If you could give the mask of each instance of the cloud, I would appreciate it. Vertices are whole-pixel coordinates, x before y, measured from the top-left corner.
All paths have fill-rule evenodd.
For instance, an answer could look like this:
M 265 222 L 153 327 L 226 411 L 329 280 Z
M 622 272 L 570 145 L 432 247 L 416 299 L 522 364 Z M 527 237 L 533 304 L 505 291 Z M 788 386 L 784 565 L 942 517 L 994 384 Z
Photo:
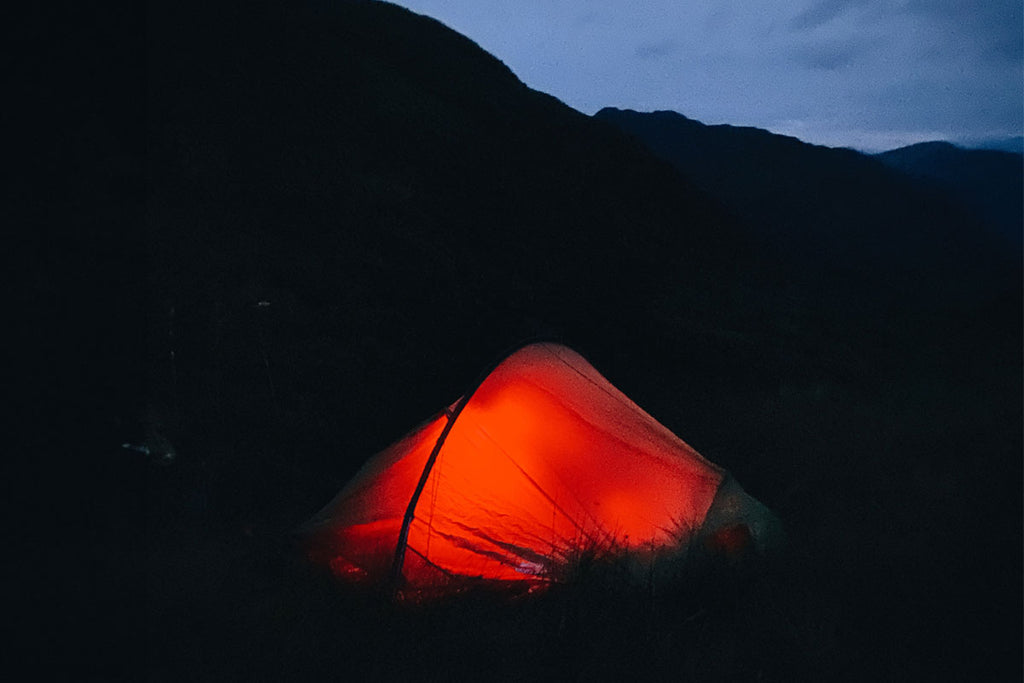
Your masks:
M 992 41 L 983 47 L 981 53 L 982 58 L 990 63 L 998 65 L 1007 64 L 1019 68 L 1024 57 L 1024 41 L 1018 35 L 994 37 Z
M 790 28 L 799 31 L 806 31 L 824 25 L 847 11 L 851 6 L 863 4 L 863 0 L 818 0 L 816 2 L 799 13 L 790 21 Z
M 635 55 L 642 59 L 657 59 L 672 54 L 678 50 L 677 44 L 672 40 L 663 40 L 665 41 L 650 42 L 644 43 L 636 48 Z
M 796 64 L 805 68 L 815 70 L 834 71 L 851 66 L 857 59 L 871 51 L 878 41 L 871 39 L 860 41 L 834 41 L 804 44 L 792 48 L 789 53 L 790 59 Z
M 1020 62 L 1024 53 L 1024 34 L 1021 29 L 1024 24 L 1024 5 L 1018 0 L 988 0 L 978 3 L 965 2 L 961 0 L 909 0 L 903 7 L 903 12 L 931 35 L 940 47 L 950 52 L 956 51 L 968 53 L 980 59 L 998 62 Z
M 1004 21 L 1011 22 L 1021 17 L 1022 12 L 1020 0 L 987 0 L 983 2 L 966 2 L 962 0 L 909 0 L 902 5 L 906 11 L 936 17 L 941 19 L 958 23 L 970 22 L 980 19 L 984 24 L 1000 18 Z M 1020 26 L 1014 25 L 1013 29 L 1019 32 Z

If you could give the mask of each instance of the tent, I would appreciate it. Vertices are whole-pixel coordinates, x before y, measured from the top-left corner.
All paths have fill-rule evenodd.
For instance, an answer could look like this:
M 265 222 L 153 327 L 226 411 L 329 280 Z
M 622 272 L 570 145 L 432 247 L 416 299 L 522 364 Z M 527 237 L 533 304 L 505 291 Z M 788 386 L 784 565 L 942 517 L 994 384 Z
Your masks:
M 726 471 L 709 462 L 619 391 L 580 355 L 561 345 L 546 343 L 526 346 L 506 357 L 457 402 L 367 462 L 338 495 L 303 527 L 312 560 L 327 564 L 336 576 L 355 581 L 392 581 L 412 590 L 475 580 L 552 582 L 566 575 L 574 559 L 587 552 L 620 552 L 645 562 L 682 555 L 698 541 L 702 548 L 730 552 L 763 546 L 774 519 L 764 507 L 745 493 Z

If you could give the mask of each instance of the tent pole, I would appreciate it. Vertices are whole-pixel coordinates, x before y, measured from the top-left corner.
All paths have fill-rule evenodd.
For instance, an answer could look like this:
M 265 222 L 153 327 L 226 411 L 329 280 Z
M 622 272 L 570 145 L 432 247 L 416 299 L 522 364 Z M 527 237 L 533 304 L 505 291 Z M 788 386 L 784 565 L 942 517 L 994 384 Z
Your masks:
M 507 350 L 483 372 L 478 377 L 471 387 L 457 402 L 448 416 L 448 421 L 438 438 L 428 458 L 404 515 L 393 559 L 388 585 L 388 590 L 393 598 L 401 588 L 405 553 L 409 532 L 419 498 L 426 484 L 435 462 L 448 435 L 465 406 L 476 391 L 497 367 L 516 351 L 531 343 L 549 341 L 548 337 L 538 337 L 523 342 Z
M 448 421 L 438 438 L 427 460 L 404 516 L 395 552 L 389 580 L 389 592 L 394 596 L 401 587 L 402 571 L 409 532 L 419 498 L 429 477 L 430 473 L 442 447 L 457 418 L 468 401 L 469 394 L 460 399 L 448 417 Z
M 449 420 L 441 431 L 420 476 L 405 514 L 401 519 L 401 529 L 398 533 L 398 542 L 394 550 L 394 558 L 391 564 L 391 574 L 388 580 L 388 591 L 393 598 L 401 587 L 402 574 L 401 569 L 406 561 L 406 547 L 409 542 L 409 528 L 413 523 L 413 518 L 416 513 L 416 507 L 425 486 L 446 438 L 458 419 L 469 400 L 484 381 L 511 355 L 527 344 L 552 341 L 551 337 L 543 336 L 524 340 L 512 347 L 507 349 L 484 371 L 479 376 L 467 392 L 456 402 L 455 407 L 449 415 Z

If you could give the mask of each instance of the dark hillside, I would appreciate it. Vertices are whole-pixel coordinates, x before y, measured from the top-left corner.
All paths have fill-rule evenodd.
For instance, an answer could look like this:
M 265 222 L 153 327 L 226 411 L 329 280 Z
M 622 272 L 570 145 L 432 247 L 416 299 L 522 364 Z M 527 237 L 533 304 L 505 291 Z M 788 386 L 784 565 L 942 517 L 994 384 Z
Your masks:
M 1021 154 L 1006 151 L 979 149 L 964 149 L 945 142 L 926 142 L 874 155 L 885 164 L 918 179 L 933 183 L 952 195 L 986 221 L 1010 246 L 1019 250 L 1024 241 L 1024 159 Z
M 50 246 L 62 267 L 103 251 L 92 270 L 122 309 L 91 301 L 78 316 L 113 328 L 83 347 L 79 359 L 101 388 L 70 395 L 80 415 L 94 416 L 105 439 L 99 452 L 76 448 L 75 461 L 122 490 L 107 498 L 82 482 L 47 562 L 28 563 L 58 599 L 88 606 L 86 620 L 38 620 L 49 658 L 55 630 L 128 680 L 436 680 L 525 679 L 860 680 L 942 677 L 984 679 L 1020 664 L 1020 292 L 923 301 L 938 264 L 957 260 L 935 243 L 925 264 L 902 269 L 889 243 L 917 249 L 920 232 L 890 240 L 880 227 L 862 241 L 845 222 L 836 239 L 814 239 L 808 223 L 781 223 L 770 194 L 715 196 L 608 122 L 586 117 L 525 86 L 496 59 L 434 21 L 381 2 L 312 2 L 275 6 L 233 2 L 150 6 L 145 61 L 111 50 L 111 64 L 132 63 L 136 89 L 145 85 L 145 150 L 116 144 L 116 128 L 104 117 L 70 146 L 90 177 L 79 192 L 100 197 L 95 215 L 72 209 L 66 239 Z M 290 532 L 330 499 L 365 459 L 456 398 L 500 352 L 536 334 L 555 337 L 582 352 L 609 380 L 780 514 L 791 541 L 767 570 L 722 566 L 675 585 L 637 588 L 597 573 L 544 601 L 507 604 L 483 598 L 425 608 L 399 608 L 322 580 L 295 550 Z M 868 158 L 877 175 L 841 170 L 812 187 L 823 194 L 856 183 L 890 199 L 916 184 Z M 796 154 L 790 166 L 729 162 L 748 178 L 766 177 L 778 187 L 807 180 Z M 144 562 L 145 599 L 136 600 L 120 582 L 106 592 L 94 587 Z M 793 229 L 788 260 L 763 238 L 772 224 Z M 116 519 L 102 534 L 71 533 L 70 522 Z M 916 205 L 898 204 L 893 212 L 921 230 Z M 120 269 L 144 271 L 145 287 L 134 288 Z M 145 196 L 144 240 L 131 210 Z M 78 567 L 90 550 L 102 557 L 94 571 Z M 89 678 L 79 659 L 67 659 L 75 678 Z M 107 371 L 125 355 L 124 383 Z M 132 235 L 129 246 L 114 250 L 119 228 Z M 145 333 L 142 357 L 124 350 Z M 42 299 L 57 286 L 37 276 Z M 859 256 L 879 254 L 865 273 Z
M 271 478 L 255 463 L 302 472 L 330 492 L 370 453 L 456 395 L 477 370 L 508 345 L 536 333 L 564 335 L 613 358 L 626 338 L 639 350 L 664 343 L 641 331 L 652 310 L 671 305 L 675 290 L 689 290 L 707 306 L 730 287 L 731 273 L 751 264 L 731 218 L 667 167 L 613 130 L 523 86 L 502 64 L 438 23 L 383 3 L 342 3 L 335 7 L 268 10 L 266 14 L 220 7 L 197 25 L 182 7 L 153 13 L 150 40 L 150 215 L 154 304 L 152 324 L 154 358 L 166 359 L 174 344 L 176 368 L 162 360 L 154 369 L 153 388 L 164 421 L 181 425 L 182 433 L 243 440 L 220 445 L 212 480 L 228 479 L 243 492 L 236 515 L 248 510 L 292 480 L 281 471 Z
M 931 184 L 918 182 L 874 158 L 849 150 L 817 146 L 759 129 L 721 125 L 709 126 L 674 112 L 641 113 L 607 108 L 594 115 L 636 137 L 701 188 L 734 210 L 759 232 L 765 246 L 808 282 L 831 286 L 842 273 L 853 290 L 913 307 L 966 303 L 1017 287 L 1020 263 L 1005 252 L 1005 240 L 998 237 L 989 213 Z M 998 180 L 1012 185 L 1012 175 Z

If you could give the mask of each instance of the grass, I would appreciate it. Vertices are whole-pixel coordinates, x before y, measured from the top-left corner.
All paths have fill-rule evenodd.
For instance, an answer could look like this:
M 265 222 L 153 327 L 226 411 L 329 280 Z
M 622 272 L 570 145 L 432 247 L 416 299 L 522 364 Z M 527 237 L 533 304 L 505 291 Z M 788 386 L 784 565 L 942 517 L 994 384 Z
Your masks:
M 149 472 L 148 584 L 146 673 L 152 681 L 193 680 L 667 680 L 718 681 L 1015 679 L 1020 673 L 1020 377 L 1017 344 L 980 328 L 977 341 L 928 337 L 937 348 L 911 346 L 893 364 L 834 387 L 827 393 L 761 390 L 753 381 L 719 382 L 714 394 L 677 392 L 679 381 L 667 381 L 661 394 L 642 397 L 685 425 L 687 438 L 711 460 L 727 466 L 746 490 L 779 514 L 788 543 L 776 556 L 753 562 L 691 562 L 653 576 L 632 571 L 630 559 L 601 544 L 584 547 L 547 591 L 509 596 L 479 587 L 451 599 L 397 604 L 374 592 L 345 587 L 306 562 L 289 541 L 290 530 L 323 502 L 315 487 L 268 476 L 257 467 L 250 476 L 262 489 L 222 474 L 214 486 L 206 474 L 188 480 L 188 460 Z M 259 499 L 199 508 L 192 503 L 197 483 Z M 267 454 L 317 452 L 287 440 L 268 441 Z M 859 340 L 854 340 L 868 361 L 889 358 Z M 641 386 L 660 387 L 640 374 Z
M 634 559 L 622 553 L 582 551 L 559 582 L 531 594 L 479 586 L 445 599 L 393 601 L 380 592 L 346 586 L 304 561 L 287 542 L 239 538 L 228 547 L 209 544 L 204 552 L 182 538 L 179 552 L 153 558 L 156 581 L 175 579 L 180 593 L 157 607 L 163 618 L 151 623 L 150 680 L 175 680 L 186 674 L 191 680 L 322 680 L 342 677 L 354 680 L 671 680 L 792 680 L 831 672 L 829 654 L 835 647 L 835 619 L 820 620 L 821 608 L 812 592 L 804 590 L 784 556 L 772 560 L 683 562 L 657 580 L 634 571 Z M 204 575 L 205 590 L 195 594 L 197 575 Z

